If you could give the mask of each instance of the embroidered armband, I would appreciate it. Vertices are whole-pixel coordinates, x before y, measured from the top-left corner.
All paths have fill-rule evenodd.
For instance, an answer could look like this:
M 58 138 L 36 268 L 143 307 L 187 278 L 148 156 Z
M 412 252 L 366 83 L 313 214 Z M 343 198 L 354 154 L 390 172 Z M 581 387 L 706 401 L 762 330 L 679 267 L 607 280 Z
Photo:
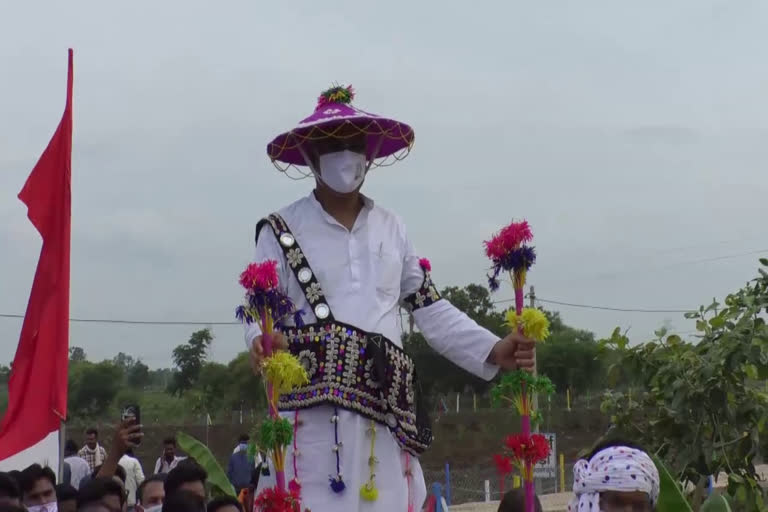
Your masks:
M 414 311 L 431 305 L 436 302 L 441 298 L 431 278 L 431 265 L 428 259 L 421 257 L 419 264 L 424 273 L 424 279 L 420 288 L 414 293 L 406 297 L 403 301 L 405 307 L 410 311 Z

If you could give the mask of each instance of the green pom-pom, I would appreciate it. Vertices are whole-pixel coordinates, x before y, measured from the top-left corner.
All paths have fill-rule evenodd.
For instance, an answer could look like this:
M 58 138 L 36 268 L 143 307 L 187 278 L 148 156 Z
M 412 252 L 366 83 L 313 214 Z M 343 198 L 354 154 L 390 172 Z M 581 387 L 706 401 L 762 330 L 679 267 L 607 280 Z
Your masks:
M 502 396 L 511 396 L 520 393 L 524 382 L 527 389 L 531 391 L 535 389 L 536 382 L 536 378 L 528 372 L 522 370 L 518 370 L 503 375 L 499 383 L 493 388 L 491 393 L 494 403 L 498 402 Z
M 287 446 L 291 443 L 293 434 L 293 428 L 289 420 L 285 418 L 276 419 L 274 424 L 275 440 L 276 444 L 280 446 Z
M 293 428 L 289 420 L 285 418 L 280 418 L 276 419 L 266 419 L 261 425 L 258 436 L 260 447 L 272 450 L 276 446 L 286 446 L 291 443 L 293 434 Z
M 276 434 L 275 433 L 274 423 L 272 419 L 267 419 L 262 422 L 259 433 L 259 443 L 261 447 L 268 449 L 272 449 L 275 445 Z
M 326 90 L 321 93 L 318 99 L 318 107 L 331 103 L 350 104 L 355 96 L 355 92 L 351 85 L 346 87 L 337 85 Z
M 530 393 L 536 393 L 550 395 L 556 390 L 551 380 L 545 376 L 534 376 L 528 372 L 520 370 L 504 374 L 499 383 L 491 389 L 491 395 L 492 403 L 495 407 L 501 405 L 501 397 L 506 396 L 508 397 L 520 393 L 523 384 L 526 384 L 526 390 Z

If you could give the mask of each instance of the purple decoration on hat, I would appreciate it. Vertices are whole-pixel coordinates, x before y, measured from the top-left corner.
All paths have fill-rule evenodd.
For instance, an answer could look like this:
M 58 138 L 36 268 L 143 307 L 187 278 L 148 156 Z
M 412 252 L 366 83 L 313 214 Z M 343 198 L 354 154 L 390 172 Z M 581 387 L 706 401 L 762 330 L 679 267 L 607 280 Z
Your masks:
M 322 93 L 313 114 L 299 122 L 296 127 L 277 136 L 267 147 L 267 153 L 271 161 L 297 166 L 307 166 L 301 147 L 315 141 L 330 138 L 348 139 L 351 134 L 364 134 L 366 138 L 366 159 L 379 161 L 372 166 L 386 165 L 387 157 L 394 156 L 395 160 L 403 159 L 410 151 L 414 141 L 414 131 L 410 126 L 399 121 L 363 111 L 350 104 L 355 95 L 351 87 L 335 86 Z

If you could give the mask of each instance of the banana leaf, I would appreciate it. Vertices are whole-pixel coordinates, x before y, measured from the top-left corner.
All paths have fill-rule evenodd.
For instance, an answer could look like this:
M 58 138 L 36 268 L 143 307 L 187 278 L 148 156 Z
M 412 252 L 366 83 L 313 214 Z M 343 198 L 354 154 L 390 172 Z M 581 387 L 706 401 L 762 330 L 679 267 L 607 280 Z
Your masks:
M 659 458 L 652 454 L 652 458 L 658 470 L 660 478 L 660 492 L 659 501 L 656 508 L 656 512 L 692 512 L 692 509 L 682 493 L 676 481 L 671 475 Z
M 228 479 L 225 473 L 207 446 L 193 437 L 182 432 L 178 432 L 177 436 L 177 440 L 179 447 L 197 462 L 208 473 L 208 484 L 220 494 L 237 497 L 234 488 Z
M 703 504 L 701 508 L 701 512 L 732 512 L 733 509 L 731 507 L 728 500 L 725 496 L 718 494 L 712 494 Z

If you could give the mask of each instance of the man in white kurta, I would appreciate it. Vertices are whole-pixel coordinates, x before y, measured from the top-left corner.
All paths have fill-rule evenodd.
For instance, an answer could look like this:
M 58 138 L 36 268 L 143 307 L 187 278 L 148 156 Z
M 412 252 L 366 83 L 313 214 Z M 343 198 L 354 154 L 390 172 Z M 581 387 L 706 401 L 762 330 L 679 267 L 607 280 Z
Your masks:
M 400 218 L 359 193 L 366 172 L 350 172 L 343 160 L 356 161 L 353 154 L 366 153 L 355 136 L 327 147 L 317 142 L 305 144 L 304 152 L 318 184 L 314 192 L 277 212 L 290 228 L 320 286 L 335 320 L 369 332 L 381 334 L 400 347 L 403 328 L 400 307 L 404 299 L 418 291 L 425 283 L 425 272 L 411 243 Z M 286 459 L 286 479 L 297 478 L 301 483 L 302 506 L 315 512 L 334 511 L 400 511 L 419 510 L 426 497 L 426 486 L 418 459 L 405 453 L 384 424 L 375 423 L 376 434 L 374 446 L 377 462 L 375 476 L 378 498 L 372 502 L 361 498 L 360 488 L 369 478 L 370 420 L 355 412 L 339 408 L 335 434 L 333 422 L 334 406 L 325 404 L 299 410 L 294 451 L 290 446 Z M 411 312 L 416 324 L 432 347 L 440 354 L 465 369 L 487 380 L 495 376 L 501 366 L 505 368 L 531 367 L 533 363 L 533 343 L 514 333 L 502 340 L 476 323 L 443 298 Z M 303 321 L 309 325 L 317 320 L 275 234 L 268 225 L 263 225 L 257 236 L 254 261 L 274 260 L 278 262 L 280 288 L 303 313 Z M 257 367 L 261 359 L 261 331 L 256 323 L 246 326 L 245 340 Z M 333 492 L 329 487 L 329 479 L 337 475 L 334 434 L 342 441 L 338 448 L 339 468 L 347 487 L 343 492 Z M 274 486 L 274 477 L 262 477 L 259 487 Z M 293 422 L 294 412 L 282 412 Z

